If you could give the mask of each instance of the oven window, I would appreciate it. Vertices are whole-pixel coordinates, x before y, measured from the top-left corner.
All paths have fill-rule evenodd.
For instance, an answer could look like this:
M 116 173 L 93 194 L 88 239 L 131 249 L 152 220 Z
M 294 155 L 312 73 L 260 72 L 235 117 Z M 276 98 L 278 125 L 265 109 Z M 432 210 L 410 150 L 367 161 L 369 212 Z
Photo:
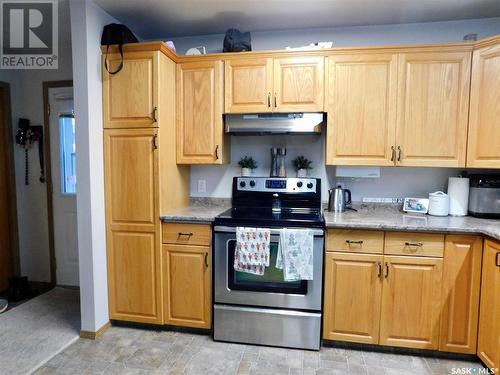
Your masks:
M 233 266 L 234 264 L 234 255 L 236 240 L 230 240 L 227 245 L 228 257 L 228 287 L 232 290 L 238 290 L 262 292 L 268 292 L 292 294 L 307 294 L 307 281 L 303 280 L 299 281 L 287 282 L 284 279 L 283 271 L 275 267 L 278 248 L 278 242 L 270 242 L 270 265 L 266 268 L 263 276 L 243 272 L 235 271 Z

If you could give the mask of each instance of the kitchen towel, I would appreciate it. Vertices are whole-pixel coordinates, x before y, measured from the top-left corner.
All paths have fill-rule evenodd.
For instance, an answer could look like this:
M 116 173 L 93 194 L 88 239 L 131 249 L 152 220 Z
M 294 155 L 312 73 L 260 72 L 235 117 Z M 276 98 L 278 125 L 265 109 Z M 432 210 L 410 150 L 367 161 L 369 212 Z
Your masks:
M 313 248 L 314 236 L 312 231 L 308 229 L 281 229 L 280 238 L 276 263 L 276 268 L 283 269 L 284 277 L 284 281 L 313 280 Z
M 448 193 L 450 202 L 449 213 L 450 215 L 459 216 L 463 216 L 467 215 L 468 211 L 469 191 L 469 178 L 455 177 L 450 177 L 448 183 Z
M 265 267 L 269 266 L 270 250 L 270 229 L 260 228 L 238 227 L 236 229 L 236 243 L 234 257 L 234 270 L 259 275 L 264 275 Z

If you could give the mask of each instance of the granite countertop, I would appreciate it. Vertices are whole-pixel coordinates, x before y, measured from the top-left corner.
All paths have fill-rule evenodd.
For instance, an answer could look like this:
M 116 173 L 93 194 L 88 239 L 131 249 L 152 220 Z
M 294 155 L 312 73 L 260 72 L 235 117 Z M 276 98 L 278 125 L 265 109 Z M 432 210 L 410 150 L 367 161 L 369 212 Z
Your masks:
M 500 240 L 500 220 L 481 219 L 468 216 L 462 217 L 449 216 L 445 217 L 439 217 L 427 215 L 409 214 L 402 212 L 400 205 L 380 204 L 362 204 L 358 203 L 353 205 L 358 211 L 347 211 L 343 213 L 333 213 L 325 210 L 324 215 L 327 228 L 338 228 L 410 231 L 463 233 L 480 234 Z M 161 220 L 165 222 L 208 223 L 213 222 L 216 216 L 231 207 L 231 200 L 222 198 L 191 198 L 190 207 L 173 210 L 162 214 Z
M 368 229 L 389 230 L 412 231 L 441 232 L 469 233 L 482 234 L 500 240 L 500 220 L 474 218 L 469 216 L 461 217 L 448 216 L 443 217 L 415 214 L 409 214 L 402 212 L 400 205 L 370 204 L 355 204 L 354 208 L 358 209 L 358 212 L 349 210 L 343 213 L 324 212 L 325 221 L 328 228 Z
M 173 222 L 196 223 L 210 223 L 214 221 L 215 217 L 231 207 L 231 199 L 219 198 L 191 198 L 189 207 L 172 210 L 161 215 L 160 218 L 163 222 Z

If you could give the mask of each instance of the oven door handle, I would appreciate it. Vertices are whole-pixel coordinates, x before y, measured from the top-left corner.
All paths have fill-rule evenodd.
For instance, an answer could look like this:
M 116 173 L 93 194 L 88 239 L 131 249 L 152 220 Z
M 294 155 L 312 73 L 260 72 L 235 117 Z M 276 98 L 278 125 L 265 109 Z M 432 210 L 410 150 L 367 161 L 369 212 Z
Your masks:
M 214 228 L 214 232 L 231 233 L 236 233 L 236 227 L 224 226 L 215 226 Z M 320 229 L 311 229 L 315 237 L 323 237 L 324 235 L 324 230 Z M 280 234 L 280 230 L 278 229 L 270 229 L 271 235 L 278 235 Z M 305 229 L 303 228 L 296 228 L 299 229 Z

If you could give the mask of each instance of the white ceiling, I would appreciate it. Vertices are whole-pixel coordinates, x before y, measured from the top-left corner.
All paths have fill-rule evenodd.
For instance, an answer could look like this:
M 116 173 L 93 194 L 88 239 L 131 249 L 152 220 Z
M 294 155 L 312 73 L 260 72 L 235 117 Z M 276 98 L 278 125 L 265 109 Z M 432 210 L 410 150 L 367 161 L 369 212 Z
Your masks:
M 441 21 L 477 18 L 496 17 L 500 16 L 500 0 L 141 0 L 94 0 L 97 4 L 121 22 L 128 25 L 136 34 L 145 39 L 154 39 L 179 36 L 222 33 L 229 28 L 236 27 L 243 31 L 260 31 L 305 28 L 351 26 Z

